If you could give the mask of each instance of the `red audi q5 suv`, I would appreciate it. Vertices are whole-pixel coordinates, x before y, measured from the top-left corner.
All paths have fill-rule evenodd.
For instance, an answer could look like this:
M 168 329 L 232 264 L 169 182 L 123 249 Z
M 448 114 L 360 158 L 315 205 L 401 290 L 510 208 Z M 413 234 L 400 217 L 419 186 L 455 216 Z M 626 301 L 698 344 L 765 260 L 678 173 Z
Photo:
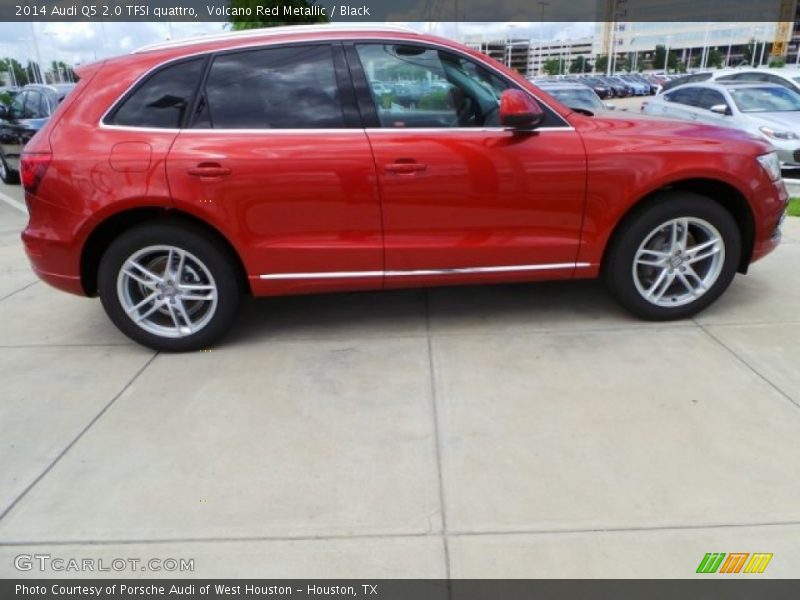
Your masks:
M 80 83 L 26 147 L 20 169 L 31 219 L 22 236 L 34 270 L 50 285 L 77 294 L 100 297 L 111 320 L 130 338 L 158 350 L 179 351 L 207 347 L 231 326 L 242 293 L 258 296 L 447 285 L 604 277 L 621 304 L 644 319 L 686 318 L 711 304 L 741 271 L 776 247 L 787 200 L 776 155 L 765 144 L 733 130 L 620 114 L 575 112 L 488 57 L 450 41 L 397 28 L 302 26 L 233 33 L 156 45 L 80 68 Z

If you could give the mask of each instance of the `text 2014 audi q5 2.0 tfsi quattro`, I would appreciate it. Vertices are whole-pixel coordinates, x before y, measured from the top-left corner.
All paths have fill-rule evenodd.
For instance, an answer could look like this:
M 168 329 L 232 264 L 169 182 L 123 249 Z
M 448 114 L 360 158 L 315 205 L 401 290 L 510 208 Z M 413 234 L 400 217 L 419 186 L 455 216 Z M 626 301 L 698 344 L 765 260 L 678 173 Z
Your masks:
M 734 131 L 689 123 L 607 114 L 592 116 L 571 111 L 514 72 L 457 43 L 392 27 L 369 29 L 314 26 L 239 33 L 161 44 L 81 68 L 79 85 L 26 147 L 20 167 L 31 219 L 22 236 L 34 270 L 48 283 L 75 294 L 99 295 L 110 318 L 129 337 L 153 348 L 178 351 L 206 347 L 230 327 L 243 292 L 258 296 L 444 285 L 604 277 L 623 306 L 645 319 L 671 319 L 689 316 L 711 304 L 741 271 L 776 247 L 787 200 L 776 156 L 766 144 Z

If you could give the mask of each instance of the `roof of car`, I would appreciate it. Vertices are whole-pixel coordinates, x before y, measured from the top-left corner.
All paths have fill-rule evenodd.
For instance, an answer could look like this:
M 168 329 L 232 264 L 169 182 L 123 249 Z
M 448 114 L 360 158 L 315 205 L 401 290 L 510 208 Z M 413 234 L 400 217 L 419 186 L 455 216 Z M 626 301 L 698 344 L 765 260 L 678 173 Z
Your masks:
M 44 90 L 49 92 L 53 92 L 57 94 L 65 94 L 72 90 L 76 84 L 72 83 L 59 83 L 55 84 L 26 84 L 23 89 L 33 89 Z
M 542 81 L 538 82 L 533 80 L 533 84 L 544 89 L 592 89 L 586 85 L 582 83 L 574 82 L 562 82 Z
M 766 82 L 740 81 L 742 82 L 732 81 L 698 81 L 679 85 L 667 90 L 664 94 L 669 94 L 677 90 L 689 88 L 701 88 L 722 90 L 756 88 L 765 88 L 787 89 L 782 85 Z
M 407 27 L 390 25 L 369 25 L 353 23 L 345 24 L 329 24 L 282 26 L 221 33 L 187 38 L 176 40 L 170 40 L 141 47 L 133 51 L 132 54 L 189 46 L 200 44 L 230 40 L 244 40 L 256 38 L 271 38 L 283 35 L 324 33 L 362 33 L 366 32 L 420 34 L 415 30 Z

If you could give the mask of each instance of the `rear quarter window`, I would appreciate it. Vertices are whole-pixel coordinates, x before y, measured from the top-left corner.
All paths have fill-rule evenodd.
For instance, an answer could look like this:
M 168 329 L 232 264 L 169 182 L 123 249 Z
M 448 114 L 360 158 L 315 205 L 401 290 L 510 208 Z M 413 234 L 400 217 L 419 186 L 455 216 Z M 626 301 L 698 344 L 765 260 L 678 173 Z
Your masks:
M 192 99 L 202 77 L 206 56 L 172 64 L 161 68 L 149 76 L 124 98 L 104 121 L 107 125 L 155 128 L 179 128 L 192 103 Z

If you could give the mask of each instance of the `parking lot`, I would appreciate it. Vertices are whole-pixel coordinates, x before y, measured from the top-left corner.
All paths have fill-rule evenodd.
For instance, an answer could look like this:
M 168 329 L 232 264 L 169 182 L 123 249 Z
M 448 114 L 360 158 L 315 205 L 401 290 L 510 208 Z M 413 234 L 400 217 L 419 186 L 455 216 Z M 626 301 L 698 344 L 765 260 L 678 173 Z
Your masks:
M 784 244 L 745 276 L 738 276 L 724 298 L 694 320 L 662 324 L 640 322 L 623 312 L 596 281 L 249 300 L 233 334 L 210 352 L 163 356 L 132 344 L 109 323 L 98 301 L 69 296 L 40 283 L 30 271 L 18 237 L 26 219 L 19 187 L 0 186 L 0 381 L 0 576 L 42 576 L 41 571 L 16 571 L 13 559 L 23 553 L 67 558 L 194 559 L 194 572 L 125 571 L 123 576 L 264 577 L 690 577 L 706 552 L 773 552 L 765 577 L 796 576 L 800 557 L 800 274 L 800 219 L 787 219 Z M 117 573 L 49 572 L 45 576 L 121 575 Z

